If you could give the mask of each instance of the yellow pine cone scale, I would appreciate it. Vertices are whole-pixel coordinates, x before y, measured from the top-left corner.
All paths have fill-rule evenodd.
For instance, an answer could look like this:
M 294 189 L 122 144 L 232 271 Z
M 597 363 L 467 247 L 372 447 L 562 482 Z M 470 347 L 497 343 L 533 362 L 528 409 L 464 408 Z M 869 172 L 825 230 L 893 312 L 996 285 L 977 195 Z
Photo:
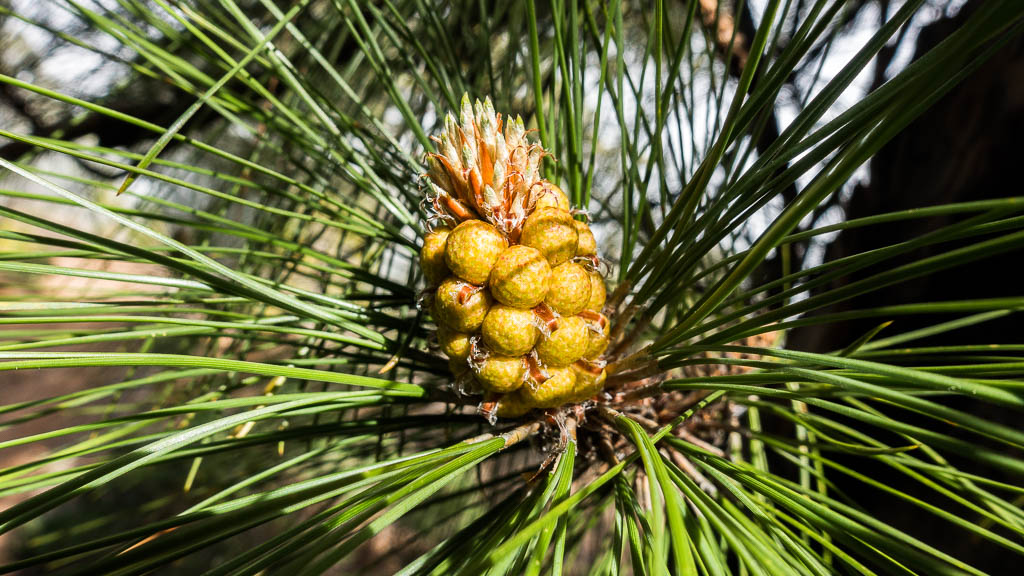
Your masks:
M 534 194 L 533 201 L 533 210 L 535 211 L 545 207 L 549 207 L 568 212 L 571 208 L 568 198 L 562 190 L 556 185 L 550 182 L 545 181 L 543 186 L 538 189 Z
M 575 381 L 573 393 L 569 401 L 578 402 L 582 402 L 590 399 L 600 393 L 603 389 L 607 376 L 607 372 L 601 365 L 594 365 L 583 361 L 579 361 L 570 366 L 575 376 Z
M 470 367 L 466 360 L 467 359 L 462 359 L 450 358 L 448 364 L 450 370 L 454 376 L 459 377 L 470 371 Z
M 438 342 L 443 353 L 449 358 L 455 360 L 465 361 L 471 351 L 470 334 L 453 331 L 443 326 L 439 326 L 437 332 Z
M 572 258 L 576 253 L 578 242 L 578 235 L 574 221 L 569 212 L 552 207 L 545 207 L 535 211 L 526 219 L 520 240 L 523 245 L 529 246 L 537 249 L 546 257 L 551 266 L 556 266 Z
M 588 272 L 590 279 L 591 286 L 589 299 L 585 309 L 597 312 L 601 312 L 605 304 L 607 296 L 606 286 L 603 278 L 595 269 Z
M 576 380 L 575 374 L 569 367 L 547 368 L 547 379 L 541 379 L 535 378 L 531 375 L 521 389 L 521 395 L 526 402 L 537 407 L 556 407 L 569 401 L 573 397 Z
M 539 336 L 539 332 L 535 325 L 535 316 L 531 309 L 518 308 L 502 304 L 496 304 L 489 311 L 482 324 L 481 331 L 484 344 L 492 351 L 500 354 L 512 356 L 521 356 L 529 352 L 534 346 Z
M 542 335 L 536 346 L 538 356 L 545 366 L 554 367 L 562 367 L 567 366 L 583 357 L 589 344 L 588 329 L 585 321 L 577 316 L 559 318 L 557 328 L 548 335 Z
M 596 239 L 588 224 L 578 220 L 574 220 L 573 223 L 576 229 L 578 237 L 576 256 L 596 256 L 597 252 L 597 248 Z
M 436 292 L 434 299 L 434 306 L 435 320 L 440 324 L 453 331 L 467 333 L 475 332 L 482 324 L 487 312 L 491 305 L 491 298 L 489 293 L 454 277 L 450 277 L 441 283 Z
M 497 259 L 490 274 L 490 289 L 495 299 L 503 304 L 520 308 L 531 308 L 540 304 L 548 293 L 552 272 L 547 260 L 537 249 L 521 245 L 514 245 L 503 251 Z
M 552 271 L 552 276 L 549 290 L 545 302 L 552 310 L 563 316 L 573 316 L 584 310 L 590 300 L 591 286 L 591 280 L 587 271 L 583 266 L 574 262 L 565 262 L 555 267 Z
M 507 240 L 492 226 L 480 220 L 468 220 L 458 225 L 448 236 L 445 251 L 445 261 L 449 269 L 458 277 L 477 286 L 485 284 L 498 257 L 507 247 Z
M 449 227 L 439 227 L 426 235 L 420 254 L 420 265 L 428 286 L 436 286 L 450 274 L 445 258 L 445 251 L 448 237 L 451 231 Z
M 587 347 L 584 353 L 583 358 L 590 360 L 597 360 L 605 351 L 609 343 L 608 319 L 603 314 L 587 310 L 579 315 L 586 321 L 588 330 L 587 335 Z
M 531 410 L 534 406 L 525 399 L 522 394 L 523 387 L 515 392 L 502 396 L 497 405 L 497 416 L 500 418 L 517 418 L 522 416 Z
M 474 370 L 477 380 L 486 391 L 498 393 L 505 393 L 512 392 L 519 388 L 523 383 L 527 368 L 526 360 L 522 356 L 513 357 L 492 355 L 481 362 Z

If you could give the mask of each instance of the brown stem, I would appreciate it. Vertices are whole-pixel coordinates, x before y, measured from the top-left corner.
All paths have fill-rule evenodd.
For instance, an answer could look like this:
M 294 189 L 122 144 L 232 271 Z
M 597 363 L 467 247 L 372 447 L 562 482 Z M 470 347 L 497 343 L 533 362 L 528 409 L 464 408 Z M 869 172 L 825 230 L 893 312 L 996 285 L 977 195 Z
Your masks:
M 615 317 L 615 321 L 609 334 L 609 342 L 617 342 L 621 339 L 626 328 L 639 308 L 635 306 L 630 306 L 625 309 L 620 316 L 617 311 L 613 311 L 611 317 Z
M 643 333 L 650 325 L 653 320 L 654 315 L 646 311 L 640 316 L 638 321 L 633 327 L 628 334 L 617 343 L 611 352 L 610 357 L 617 357 L 628 351 L 639 335 Z
M 657 360 L 649 355 L 650 346 L 648 346 L 633 354 L 615 362 L 610 363 L 607 367 L 609 375 L 613 375 L 618 373 L 631 371 L 643 367 L 647 367 L 656 366 Z
M 495 437 L 493 433 L 484 433 L 474 437 L 469 438 L 463 441 L 466 444 L 475 444 L 487 441 Z
M 708 396 L 712 392 L 709 390 L 696 390 L 686 395 L 678 401 L 668 404 L 660 410 L 659 417 L 666 419 L 670 419 L 692 407 Z
M 503 450 L 525 439 L 539 431 L 541 425 L 539 421 L 534 421 L 519 426 L 500 435 L 504 440 Z
M 721 3 L 716 0 L 699 0 L 699 4 L 702 24 L 713 34 L 716 51 L 723 55 L 730 53 L 735 58 L 737 67 L 742 70 L 745 66 L 749 55 L 746 36 L 737 30 L 733 15 L 723 10 L 719 11 Z
M 650 382 L 646 383 L 641 386 L 620 392 L 614 396 L 611 402 L 617 404 L 631 404 L 636 402 L 662 393 L 661 380 L 655 380 Z
M 618 429 L 615 425 L 617 418 L 622 415 L 622 413 L 606 405 L 597 405 L 593 411 L 597 417 L 613 425 L 613 429 Z
M 724 452 L 719 448 L 699 438 L 683 428 L 676 429 L 676 432 L 679 437 L 717 456 L 721 457 L 725 456 Z
M 610 466 L 614 466 L 618 465 L 620 461 L 616 454 L 614 447 L 609 437 L 603 434 L 598 437 L 597 444 L 598 450 L 601 456 Z
M 618 285 L 606 303 L 606 307 L 614 312 L 617 316 L 618 310 L 623 301 L 630 291 L 632 287 L 631 281 L 623 281 Z
M 639 424 L 643 427 L 649 431 L 656 431 L 661 428 L 661 424 L 651 419 L 636 413 L 631 412 L 628 417 Z
M 654 363 L 637 370 L 617 374 L 606 379 L 605 390 L 609 391 L 620 392 L 640 388 L 648 388 L 651 384 L 660 385 L 664 380 L 664 374 L 657 365 Z
M 718 492 L 718 488 L 699 471 L 686 456 L 676 450 L 668 451 L 671 458 L 682 471 L 692 478 L 699 487 L 706 493 L 712 496 L 716 496 Z
M 574 417 L 569 417 L 565 419 L 564 426 L 565 435 L 575 443 L 577 439 L 577 419 Z

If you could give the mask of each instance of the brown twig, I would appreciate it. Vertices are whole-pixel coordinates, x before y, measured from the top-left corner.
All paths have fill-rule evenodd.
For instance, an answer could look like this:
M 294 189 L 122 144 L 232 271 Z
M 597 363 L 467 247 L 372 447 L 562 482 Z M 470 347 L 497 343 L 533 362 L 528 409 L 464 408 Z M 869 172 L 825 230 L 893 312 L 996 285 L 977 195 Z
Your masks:
M 717 447 L 699 438 L 683 428 L 679 428 L 675 430 L 679 437 L 719 457 L 724 457 L 725 455 L 724 451 Z
M 632 287 L 631 281 L 622 281 L 616 288 L 612 294 L 608 299 L 606 305 L 606 309 L 611 310 L 614 315 L 618 315 L 619 308 L 627 295 L 628 295 Z
M 737 30 L 736 23 L 733 15 L 723 10 L 719 10 L 720 2 L 716 0 L 699 0 L 699 6 L 701 14 L 701 22 L 706 28 L 710 29 L 713 36 L 716 51 L 723 55 L 731 53 L 736 60 L 736 64 L 740 70 L 744 68 L 749 55 L 746 36 Z
M 651 379 L 638 386 L 625 389 L 615 394 L 612 399 L 611 403 L 616 404 L 626 404 L 635 403 L 640 401 L 657 395 L 663 392 L 661 385 L 661 379 Z
M 628 333 L 616 343 L 612 351 L 609 356 L 614 358 L 628 352 L 640 334 L 644 333 L 653 320 L 653 315 L 646 310 L 640 316 L 638 321 Z M 635 311 L 638 307 L 630 307 L 630 309 Z
M 620 315 L 617 310 L 612 310 L 610 317 L 615 319 L 609 334 L 609 341 L 617 344 L 614 348 L 618 348 L 618 344 L 624 337 L 623 335 L 632 318 L 640 308 L 636 306 L 628 306 Z M 636 331 L 632 331 L 625 337 L 631 340 L 635 339 Z
M 676 450 L 669 450 L 668 453 L 673 462 L 685 473 L 695 481 L 700 489 L 713 497 L 717 496 L 718 490 L 717 486 L 701 473 L 686 456 Z
M 504 443 L 503 450 L 511 446 L 526 439 L 540 430 L 541 423 L 538 421 L 534 421 L 519 426 L 511 430 L 501 434 L 500 437 L 504 439 Z
M 609 364 L 607 368 L 609 376 L 619 373 L 635 370 L 644 367 L 649 368 L 656 367 L 657 360 L 649 355 L 649 346 L 627 357 Z
M 599 434 L 596 443 L 600 456 L 611 466 L 618 465 L 620 461 L 617 455 L 611 440 L 609 436 L 604 434 Z

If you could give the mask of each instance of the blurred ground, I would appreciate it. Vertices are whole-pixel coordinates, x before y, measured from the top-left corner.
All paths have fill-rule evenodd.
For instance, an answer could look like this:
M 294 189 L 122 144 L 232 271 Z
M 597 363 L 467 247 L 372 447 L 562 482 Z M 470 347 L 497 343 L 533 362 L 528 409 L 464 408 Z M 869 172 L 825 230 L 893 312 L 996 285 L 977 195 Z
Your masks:
M 12 404 L 56 396 L 87 388 L 98 382 L 106 384 L 115 381 L 125 369 L 114 367 L 100 368 L 0 372 L 0 389 L 4 404 Z M 0 272 L 0 303 L 19 301 L 29 296 L 36 299 L 84 301 L 119 287 L 117 282 L 98 282 L 92 279 L 49 275 L 32 276 Z M 86 420 L 85 416 L 74 416 L 70 410 L 58 412 L 0 429 L 0 442 L 61 428 Z M 58 438 L 0 449 L 0 469 L 21 465 L 40 459 L 67 442 Z M 94 219 L 82 221 L 84 215 L 72 208 L 67 208 L 67 214 L 54 214 L 53 205 L 47 205 L 48 212 L 56 218 L 74 218 L 91 232 L 112 234 L 113 230 Z M 154 274 L 161 274 L 160 267 L 111 261 L 102 266 L 108 271 Z M 51 258 L 48 263 L 58 266 L 82 268 L 98 268 L 97 262 L 63 257 Z M 4 207 L 31 212 L 37 205 L 32 201 L 4 198 Z M 51 348 L 47 351 L 95 351 L 114 350 L 116 345 L 93 345 L 87 346 Z M 12 534 L 0 535 L 0 564 L 10 559 Z M 39 327 L 51 330 L 78 330 L 96 328 L 96 324 L 49 324 Z M 2 229 L 36 233 L 40 231 L 4 218 L 0 223 Z M 29 492 L 13 496 L 0 497 L 0 509 L 4 509 L 37 492 Z M 68 459 L 46 466 L 44 470 L 51 471 L 74 466 L 76 459 Z M 3 415 L 3 422 L 16 422 L 30 410 Z M 4 333 L 12 328 L 0 325 L 0 342 L 10 341 Z M 16 250 L 25 246 L 12 242 L 4 248 Z M 14 326 L 20 331 L 29 327 Z M 103 328 L 113 327 L 107 322 Z

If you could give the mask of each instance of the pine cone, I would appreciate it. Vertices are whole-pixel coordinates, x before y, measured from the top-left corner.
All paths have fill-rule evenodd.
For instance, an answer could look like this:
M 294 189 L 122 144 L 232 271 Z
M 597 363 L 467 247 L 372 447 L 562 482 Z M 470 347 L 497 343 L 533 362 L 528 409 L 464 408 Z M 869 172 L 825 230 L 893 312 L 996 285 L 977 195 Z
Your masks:
M 602 357 L 608 345 L 608 318 L 601 313 L 606 297 L 605 280 L 597 269 L 597 242 L 587 222 L 574 218 L 568 198 L 558 186 L 540 177 L 540 161 L 545 152 L 539 145 L 528 142 L 521 118 L 504 123 L 488 101 L 471 106 L 468 97 L 464 97 L 460 117 L 449 114 L 438 142 L 439 153 L 428 155 L 427 219 L 432 229 L 424 239 L 420 264 L 427 285 L 433 290 L 431 312 L 438 326 L 437 337 L 442 352 L 449 358 L 454 376 L 473 381 L 459 390 L 483 390 L 491 413 L 503 418 L 517 418 L 536 408 L 555 408 L 564 404 L 587 401 L 602 391 L 606 376 Z

